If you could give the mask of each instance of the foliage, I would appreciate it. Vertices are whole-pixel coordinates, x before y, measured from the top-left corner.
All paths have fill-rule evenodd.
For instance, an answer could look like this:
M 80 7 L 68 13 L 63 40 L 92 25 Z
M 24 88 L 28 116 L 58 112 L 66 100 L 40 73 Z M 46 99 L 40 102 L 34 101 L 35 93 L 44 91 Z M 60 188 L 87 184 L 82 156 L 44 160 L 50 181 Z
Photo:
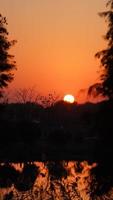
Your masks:
M 100 18 L 101 17 L 105 17 L 106 20 L 108 24 L 108 28 L 107 32 L 104 37 L 105 40 L 107 40 L 107 48 L 96 53 L 95 57 L 99 59 L 100 59 L 101 66 L 102 68 L 102 72 L 100 76 L 100 82 L 95 84 L 91 86 L 90 87 L 88 93 L 90 94 L 88 95 L 93 94 L 93 96 L 100 95 L 105 96 L 103 97 L 108 97 L 109 99 L 113 99 L 113 0 L 111 0 L 106 4 L 107 8 L 109 5 L 110 9 L 109 10 L 101 13 L 99 13 Z
M 3 88 L 8 86 L 9 85 L 7 84 L 13 80 L 13 74 L 10 72 L 14 69 L 16 69 L 16 62 L 13 60 L 14 56 L 9 54 L 10 53 L 8 53 L 10 49 L 16 42 L 16 40 L 13 40 L 9 41 L 8 36 L 9 34 L 6 27 L 8 25 L 7 22 L 6 17 L 3 17 L 0 13 L 0 88 L 3 89 Z
M 19 190 L 17 191 L 25 191 L 30 190 L 33 186 L 36 179 L 39 173 L 39 171 L 38 167 L 34 164 L 24 164 L 24 167 L 22 171 L 19 175 L 17 181 L 16 183 L 15 181 L 15 188 Z
M 3 166 L 0 166 L 0 187 L 2 188 L 6 188 L 11 187 L 11 186 L 13 183 L 16 178 L 17 180 L 18 175 L 18 171 L 16 171 L 14 167 L 8 164 L 4 164 Z
M 65 168 L 64 167 L 62 162 L 56 161 L 58 162 L 48 162 L 47 165 L 49 171 L 50 179 L 53 180 L 60 180 L 64 177 L 65 178 L 67 178 L 67 172 Z
M 14 97 L 13 97 L 16 102 L 19 103 L 25 104 L 28 103 L 33 103 L 38 104 L 44 107 L 44 108 L 48 108 L 54 106 L 57 101 L 58 101 L 59 97 L 55 92 L 51 93 L 50 92 L 47 96 L 43 96 L 38 93 L 37 92 L 36 88 L 35 87 L 32 87 L 28 88 L 21 88 L 16 90 L 14 94 Z
M 14 94 L 14 98 L 17 103 L 23 103 L 21 104 L 32 103 L 38 103 L 38 102 L 40 99 L 40 95 L 36 93 L 38 92 L 36 91 L 35 87 L 30 87 L 32 88 L 21 88 L 16 90 Z
M 58 94 L 57 96 L 55 92 L 52 93 L 49 93 L 48 96 L 42 96 L 40 97 L 40 101 L 41 105 L 45 108 L 48 108 L 54 106 L 57 101 L 58 101 L 59 97 Z

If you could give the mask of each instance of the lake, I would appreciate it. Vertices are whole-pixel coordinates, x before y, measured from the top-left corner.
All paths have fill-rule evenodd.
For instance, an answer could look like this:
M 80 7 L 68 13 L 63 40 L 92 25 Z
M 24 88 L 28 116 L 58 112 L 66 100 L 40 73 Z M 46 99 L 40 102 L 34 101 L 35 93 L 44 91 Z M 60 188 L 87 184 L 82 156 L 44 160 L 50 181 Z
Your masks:
M 52 161 L 40 162 L 36 162 L 16 163 L 0 163 L 0 200 L 9 200 L 13 199 L 22 200 L 26 199 L 33 200 L 43 200 L 41 199 L 48 200 L 78 200 L 109 199 L 113 199 L 113 191 L 112 184 L 113 186 L 112 169 L 108 164 L 109 170 L 104 163 L 100 163 L 84 161 Z

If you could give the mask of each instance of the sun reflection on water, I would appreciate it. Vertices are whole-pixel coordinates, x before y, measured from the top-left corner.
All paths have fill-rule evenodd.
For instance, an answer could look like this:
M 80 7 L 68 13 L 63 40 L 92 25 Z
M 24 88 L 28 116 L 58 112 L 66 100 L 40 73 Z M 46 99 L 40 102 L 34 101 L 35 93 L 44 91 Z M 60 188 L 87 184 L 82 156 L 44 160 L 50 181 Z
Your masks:
M 89 164 L 86 161 L 82 162 L 71 161 L 67 162 L 68 161 L 63 161 L 61 162 L 40 162 L 16 164 L 12 163 L 7 166 L 8 167 L 10 166 L 14 168 L 18 173 L 19 175 L 14 179 L 11 187 L 3 188 L 0 189 L 0 199 L 5 199 L 5 196 L 9 195 L 11 196 L 12 194 L 12 199 L 26 199 L 24 198 L 31 199 L 41 199 L 48 200 L 52 198 L 56 200 L 70 199 L 75 200 L 77 199 L 90 200 L 90 184 L 92 180 L 92 178 L 90 175 L 90 171 L 98 165 L 95 163 Z M 37 170 L 37 175 L 35 179 L 29 178 L 33 176 L 34 171 L 32 170 L 33 166 L 36 166 L 38 171 Z M 29 177 L 27 177 L 25 169 L 27 170 L 27 173 L 29 173 Z M 32 184 L 28 182 L 34 180 L 33 184 Z M 0 166 L 5 167 L 5 163 Z M 27 184 L 28 184 L 25 188 L 24 184 Z M 29 183 L 32 186 L 29 188 Z M 30 167 L 32 167 L 31 170 L 33 171 L 30 171 Z M 26 180 L 27 178 L 27 183 L 26 182 L 25 178 Z M 25 180 L 25 183 L 21 183 L 24 182 Z M 6 180 L 9 181 L 9 179 Z M 2 180 L 1 178 L 0 181 Z

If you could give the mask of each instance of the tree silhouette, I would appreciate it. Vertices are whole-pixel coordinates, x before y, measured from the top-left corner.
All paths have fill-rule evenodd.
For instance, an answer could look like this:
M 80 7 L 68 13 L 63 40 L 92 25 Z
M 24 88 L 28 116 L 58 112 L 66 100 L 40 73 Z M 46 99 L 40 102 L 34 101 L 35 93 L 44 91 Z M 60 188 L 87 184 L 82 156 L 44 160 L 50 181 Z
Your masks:
M 104 12 L 100 13 L 99 14 L 100 17 L 105 17 L 106 20 L 108 24 L 108 28 L 107 32 L 104 37 L 105 40 L 107 40 L 107 48 L 96 53 L 95 57 L 96 57 L 101 60 L 100 61 L 102 69 L 102 72 L 100 76 L 100 82 L 93 85 L 89 87 L 88 94 L 93 94 L 93 96 L 100 95 L 105 96 L 103 97 L 108 97 L 109 99 L 113 99 L 113 0 L 109 0 L 106 5 L 106 6 L 110 8 L 110 9 Z
M 7 87 L 9 82 L 11 82 L 13 79 L 13 74 L 10 72 L 14 69 L 16 69 L 16 62 L 13 60 L 14 56 L 9 54 L 10 53 L 8 53 L 10 49 L 16 42 L 16 40 L 9 41 L 8 36 L 9 34 L 6 27 L 7 27 L 8 24 L 7 23 L 6 17 L 3 17 L 0 13 L 0 90 L 4 88 L 5 87 Z M 0 94 L 2 94 L 1 91 L 0 92 Z
M 35 88 L 36 87 L 32 87 L 30 88 L 21 88 L 16 90 L 14 94 L 14 98 L 17 103 L 21 103 L 24 104 L 29 103 L 33 103 L 37 104 L 40 100 L 41 97 L 40 96 L 37 92 Z

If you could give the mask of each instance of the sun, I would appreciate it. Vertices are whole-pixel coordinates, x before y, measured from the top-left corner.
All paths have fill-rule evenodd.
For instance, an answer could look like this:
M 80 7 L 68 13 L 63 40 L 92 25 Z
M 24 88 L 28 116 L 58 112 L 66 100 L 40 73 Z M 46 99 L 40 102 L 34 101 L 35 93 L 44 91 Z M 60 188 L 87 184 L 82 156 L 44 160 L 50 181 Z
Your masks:
M 75 99 L 73 95 L 69 94 L 68 94 L 64 96 L 63 100 L 66 102 L 70 103 L 74 103 L 75 101 Z

